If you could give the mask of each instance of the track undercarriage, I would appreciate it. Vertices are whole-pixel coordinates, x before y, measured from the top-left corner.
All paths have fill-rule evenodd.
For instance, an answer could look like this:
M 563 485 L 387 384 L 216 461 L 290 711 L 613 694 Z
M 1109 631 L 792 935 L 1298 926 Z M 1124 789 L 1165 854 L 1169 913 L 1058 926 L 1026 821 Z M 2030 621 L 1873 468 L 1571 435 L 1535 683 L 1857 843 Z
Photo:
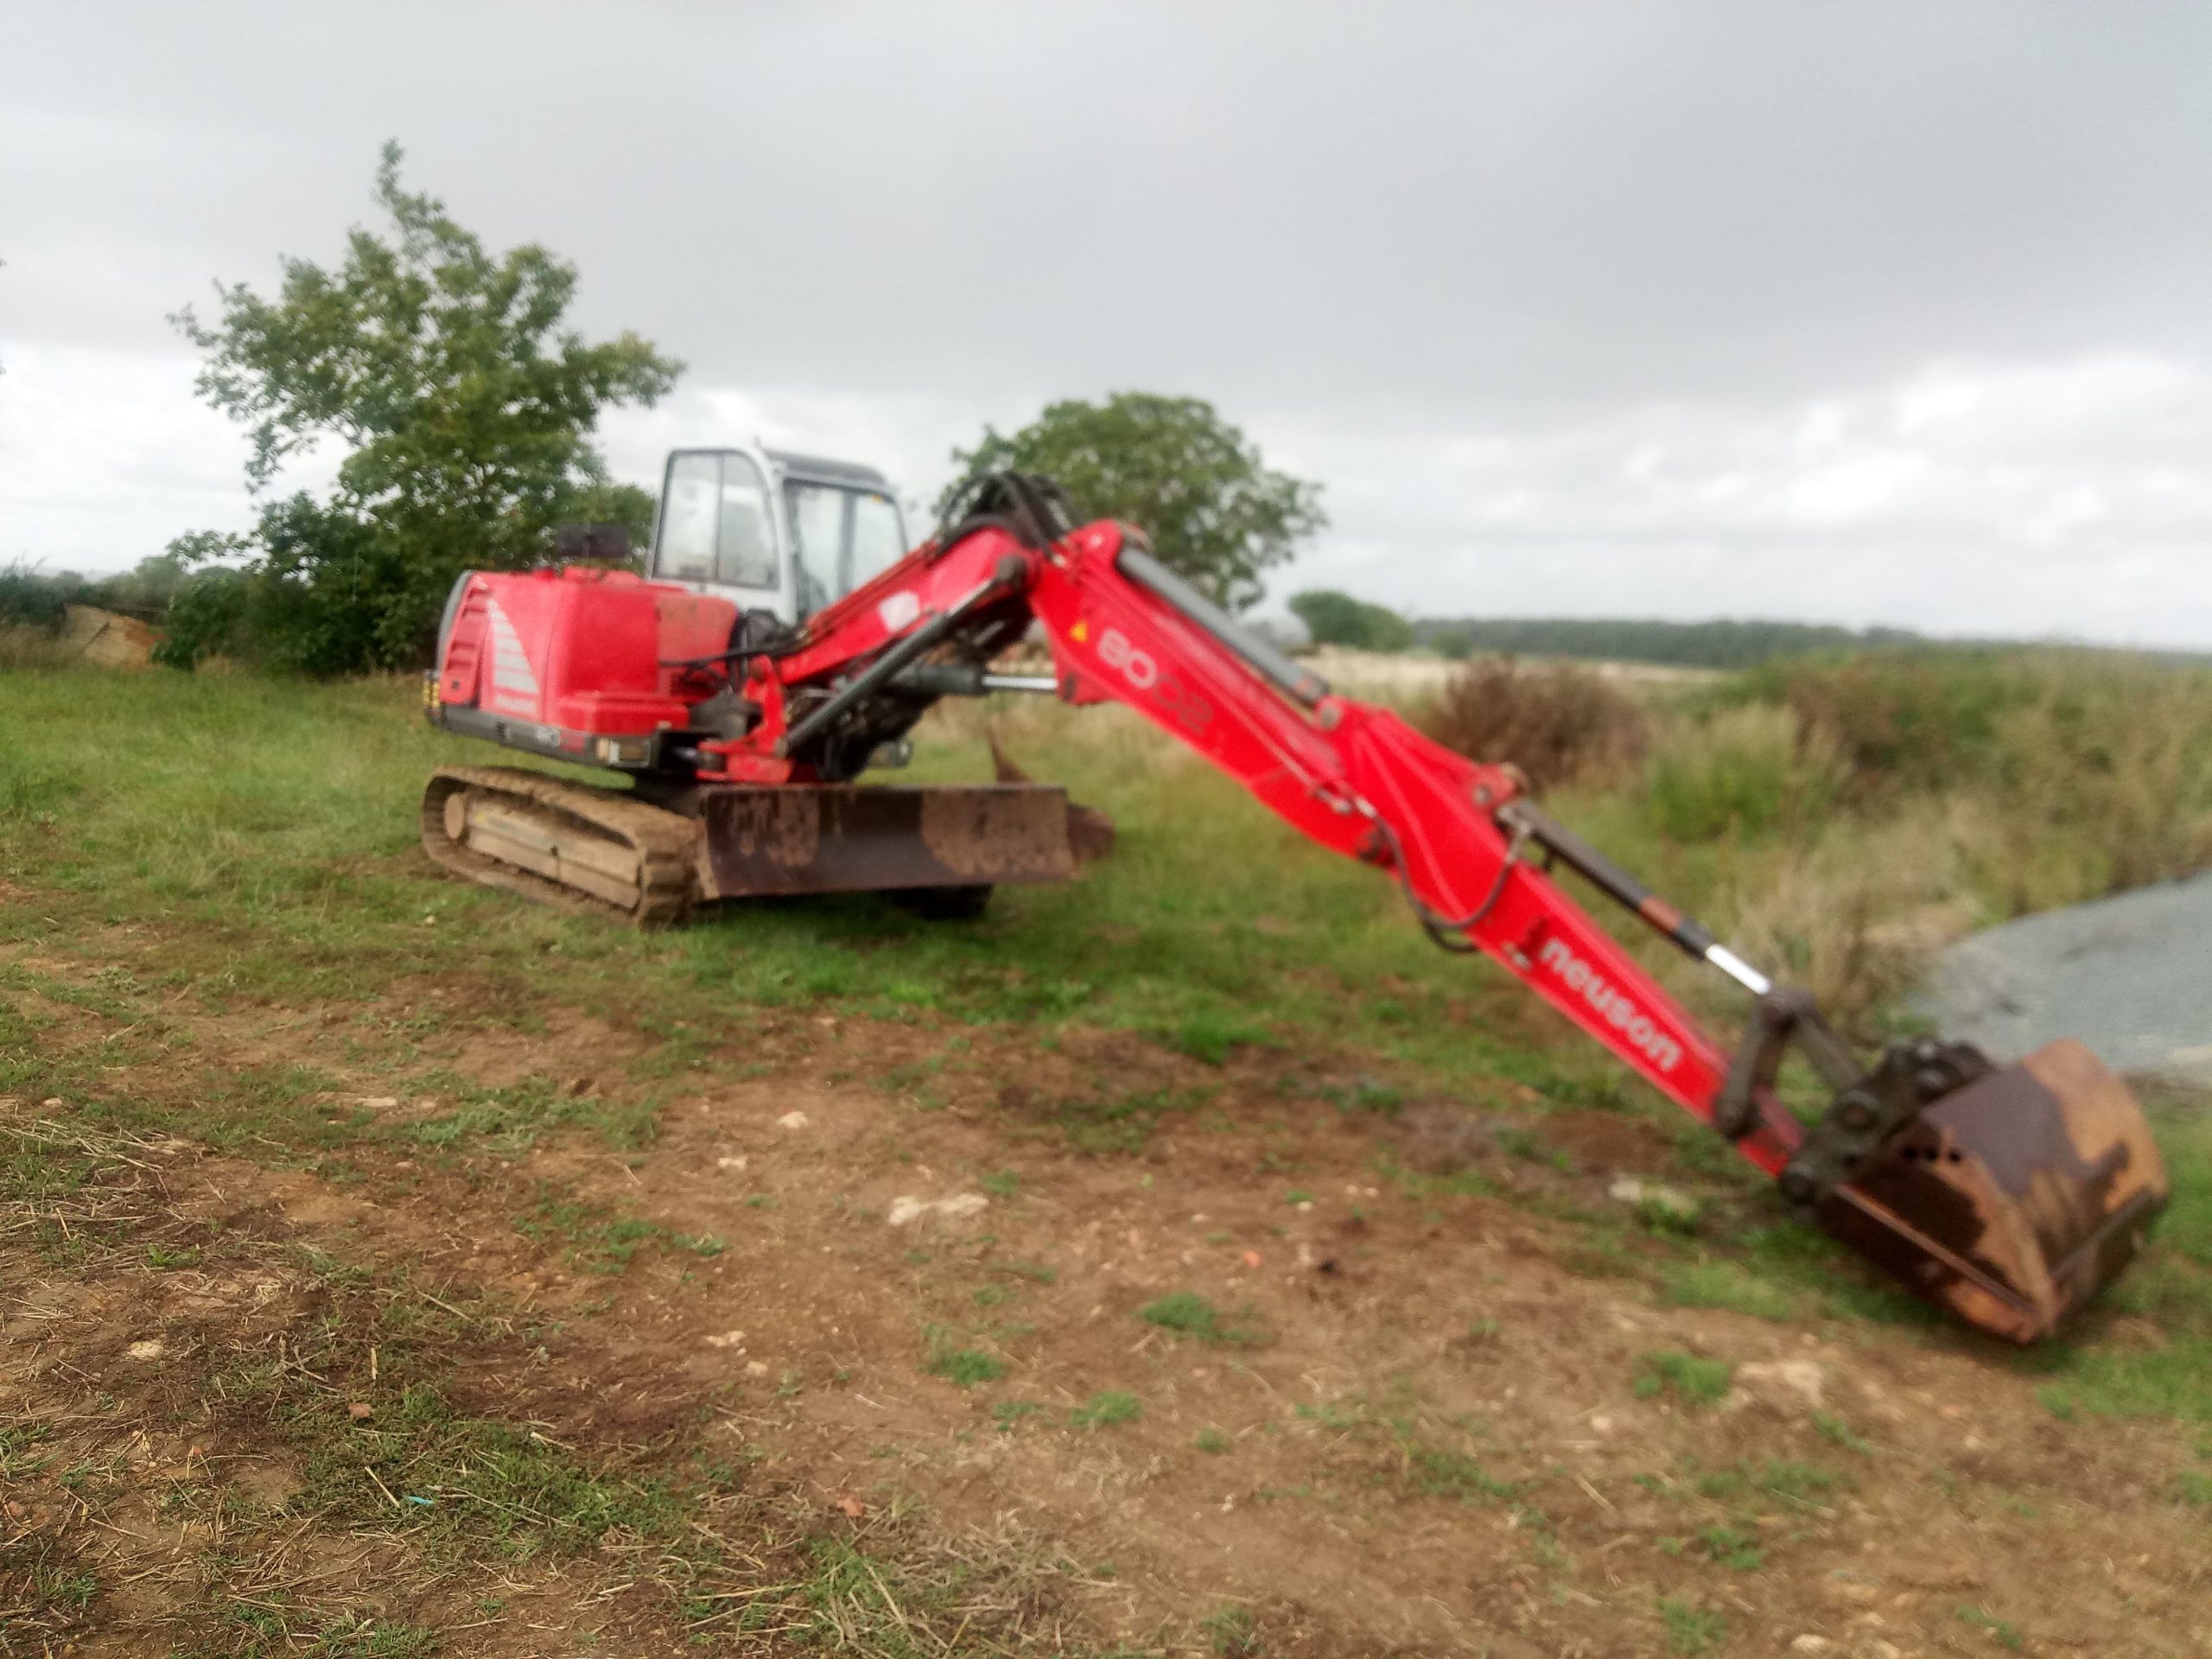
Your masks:
M 512 767 L 442 767 L 432 775 L 422 804 L 422 842 L 429 857 L 453 874 L 568 907 L 590 911 L 650 928 L 681 924 L 698 903 L 721 899 L 881 890 L 943 914 L 974 909 L 994 886 L 1062 880 L 1073 872 L 1067 800 L 1058 787 L 1026 783 L 906 787 L 825 785 L 747 787 L 741 785 L 602 788 Z

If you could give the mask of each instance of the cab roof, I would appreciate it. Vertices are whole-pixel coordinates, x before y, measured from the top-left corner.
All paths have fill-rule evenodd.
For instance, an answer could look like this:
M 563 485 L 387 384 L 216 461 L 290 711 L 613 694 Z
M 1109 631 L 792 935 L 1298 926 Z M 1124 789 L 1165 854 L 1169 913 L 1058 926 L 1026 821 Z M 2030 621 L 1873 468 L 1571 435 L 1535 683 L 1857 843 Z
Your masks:
M 787 477 L 836 486 L 867 489 L 887 495 L 891 493 L 890 480 L 878 470 L 863 465 L 771 449 L 763 452 Z

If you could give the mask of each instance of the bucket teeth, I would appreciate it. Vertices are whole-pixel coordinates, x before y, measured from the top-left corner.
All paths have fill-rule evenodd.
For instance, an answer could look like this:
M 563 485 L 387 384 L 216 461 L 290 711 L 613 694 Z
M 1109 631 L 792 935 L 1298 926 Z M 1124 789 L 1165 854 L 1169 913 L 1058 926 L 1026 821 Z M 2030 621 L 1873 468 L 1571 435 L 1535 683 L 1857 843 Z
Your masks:
M 2049 1336 L 2127 1267 L 2168 1194 L 2167 1174 L 2143 1113 L 2125 1084 L 2080 1043 L 2066 1039 L 1946 1093 L 1916 1115 L 1815 1205 L 1823 1226 L 1925 1298 L 1990 1334 L 2026 1344 Z

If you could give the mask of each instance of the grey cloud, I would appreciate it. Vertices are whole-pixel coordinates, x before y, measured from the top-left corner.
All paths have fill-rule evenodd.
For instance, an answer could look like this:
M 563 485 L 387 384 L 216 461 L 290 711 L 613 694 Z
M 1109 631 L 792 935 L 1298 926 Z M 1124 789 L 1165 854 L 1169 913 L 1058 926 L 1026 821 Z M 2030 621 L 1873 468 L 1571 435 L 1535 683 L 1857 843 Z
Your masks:
M 2212 12 L 2195 6 L 1949 4 L 1447 7 L 1442 5 L 508 7 L 33 7 L 6 68 L 10 235 L 34 286 L 46 249 L 109 250 L 100 282 L 34 326 L 100 337 L 131 284 L 145 291 L 136 328 L 218 276 L 264 276 L 272 251 L 328 249 L 388 133 L 414 146 L 414 175 L 497 236 L 543 236 L 584 264 L 595 316 L 646 327 L 715 381 L 816 379 L 878 390 L 1058 390 L 1170 382 L 1308 409 L 1418 398 L 1455 404 L 1787 391 L 1943 353 L 2202 348 L 2202 276 L 2212 249 Z
M 1337 527 L 1299 569 L 1427 609 L 1762 611 L 1955 626 L 1978 594 L 2020 629 L 2212 635 L 2177 612 L 2211 532 L 2212 9 L 2171 3 L 1304 4 L 258 5 L 118 3 L 14 7 L 0 88 L 0 557 L 37 542 L 98 563 L 127 563 L 225 499 L 236 443 L 188 405 L 188 366 L 162 316 L 219 279 L 271 283 L 277 252 L 334 257 L 386 136 L 410 146 L 410 175 L 497 244 L 543 239 L 582 267 L 585 328 L 636 327 L 693 365 L 669 407 L 609 423 L 617 463 L 644 478 L 664 442 L 728 420 L 881 460 L 925 497 L 981 420 L 1020 421 L 1045 398 L 1135 385 L 1211 396 L 1286 463 L 1328 481 Z M 101 435 L 161 463 L 127 474 L 63 446 Z

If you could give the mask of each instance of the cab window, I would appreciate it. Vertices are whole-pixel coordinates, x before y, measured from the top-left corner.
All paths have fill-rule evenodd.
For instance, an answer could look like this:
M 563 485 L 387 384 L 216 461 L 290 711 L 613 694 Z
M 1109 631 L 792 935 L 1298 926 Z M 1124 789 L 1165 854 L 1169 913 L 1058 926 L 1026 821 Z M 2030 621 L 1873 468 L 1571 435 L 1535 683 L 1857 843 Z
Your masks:
M 847 493 L 840 489 L 791 481 L 785 485 L 788 516 L 795 542 L 798 613 L 803 618 L 836 601 L 849 586 L 840 579 L 841 550 L 843 544 Z
M 906 552 L 899 512 L 887 495 L 795 480 L 785 483 L 787 515 L 796 542 L 799 613 L 804 616 L 825 607 L 881 573 Z
M 888 497 L 870 493 L 854 493 L 851 551 L 854 587 L 872 580 L 903 556 L 907 550 L 899 510 Z
M 675 580 L 768 589 L 779 586 L 768 490 L 757 467 L 741 453 L 683 453 L 671 459 L 653 566 L 658 575 Z

